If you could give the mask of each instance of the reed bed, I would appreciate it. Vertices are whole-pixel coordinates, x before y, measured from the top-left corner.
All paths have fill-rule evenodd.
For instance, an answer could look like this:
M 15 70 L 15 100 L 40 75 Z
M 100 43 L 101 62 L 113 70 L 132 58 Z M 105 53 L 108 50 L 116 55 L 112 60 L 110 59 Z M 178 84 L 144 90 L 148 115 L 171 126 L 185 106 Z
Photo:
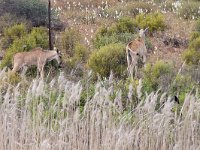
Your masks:
M 84 106 L 80 108 L 80 100 L 84 85 L 80 82 L 75 82 L 69 81 L 61 72 L 60 76 L 53 79 L 49 82 L 38 79 L 34 79 L 25 89 L 20 82 L 14 86 L 7 84 L 6 89 L 4 84 L 0 84 L 0 144 L 0 149 L 5 150 L 96 150 L 148 150 L 158 149 L 167 150 L 171 149 L 176 150 L 200 149 L 200 101 L 197 95 L 187 94 L 183 105 L 180 110 L 176 109 L 177 105 L 167 93 L 153 92 L 141 97 L 141 84 L 137 87 L 136 94 L 134 94 L 132 86 L 130 85 L 128 97 L 136 96 L 140 98 L 140 102 L 134 107 L 129 108 L 132 102 L 127 100 L 126 105 L 123 105 L 122 90 L 116 91 L 114 99 L 110 99 L 113 94 L 113 84 L 109 80 L 106 85 L 102 84 L 102 80 L 95 83 L 95 91 L 92 97 L 86 97 L 86 102 Z M 1 83 L 6 79 L 6 74 L 4 70 L 0 72 Z M 161 105 L 158 108 L 158 101 Z

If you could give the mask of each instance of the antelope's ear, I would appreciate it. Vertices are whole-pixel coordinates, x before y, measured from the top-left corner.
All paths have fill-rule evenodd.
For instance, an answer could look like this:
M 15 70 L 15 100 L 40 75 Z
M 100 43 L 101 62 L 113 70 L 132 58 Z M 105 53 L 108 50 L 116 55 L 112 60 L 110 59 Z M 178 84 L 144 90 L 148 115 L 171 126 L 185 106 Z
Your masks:
M 61 55 L 61 51 L 57 49 L 58 50 L 56 50 L 58 55 Z
M 57 46 L 56 48 L 54 45 L 53 50 L 57 51 Z
M 59 51 L 55 46 L 53 50 L 57 52 L 58 54 L 59 52 Z
M 175 102 L 178 102 L 176 103 L 180 104 L 179 99 L 175 94 L 174 98 Z
M 144 31 L 144 32 L 148 31 L 149 27 L 147 27 Z
M 138 27 L 134 27 L 136 32 L 139 32 L 140 30 L 140 28 Z

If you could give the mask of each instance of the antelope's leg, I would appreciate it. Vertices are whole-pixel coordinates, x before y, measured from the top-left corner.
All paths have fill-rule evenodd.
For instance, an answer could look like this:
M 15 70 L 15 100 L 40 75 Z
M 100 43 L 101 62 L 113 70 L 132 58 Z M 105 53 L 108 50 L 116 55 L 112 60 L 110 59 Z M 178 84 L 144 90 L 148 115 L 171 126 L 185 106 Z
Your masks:
M 143 62 L 145 65 L 146 61 L 146 55 L 144 53 L 143 58 Z
M 40 74 L 41 74 L 41 79 L 45 78 L 44 77 L 44 70 L 43 68 Z
M 127 56 L 127 66 L 128 64 L 127 69 L 129 76 L 131 75 L 130 72 L 130 63 L 131 65 L 130 61 L 129 50 L 126 50 Z
M 39 72 L 41 78 L 43 79 L 44 75 L 44 66 L 46 62 L 47 61 L 41 60 L 39 57 L 39 61 L 37 63 L 37 68 Z
M 138 67 L 136 63 L 135 68 L 135 77 L 137 77 Z
M 22 75 L 23 76 L 25 76 L 26 72 L 27 72 L 28 68 L 27 66 L 23 66 Z
M 147 51 L 146 47 L 145 45 L 142 57 L 143 59 L 143 63 L 145 64 L 146 63 Z
M 132 80 L 133 78 L 133 73 L 134 65 L 132 61 L 129 67 L 129 78 L 130 76 Z
M 44 74 L 44 65 L 39 65 L 38 68 L 39 74 L 40 72 L 40 76 L 43 80 Z

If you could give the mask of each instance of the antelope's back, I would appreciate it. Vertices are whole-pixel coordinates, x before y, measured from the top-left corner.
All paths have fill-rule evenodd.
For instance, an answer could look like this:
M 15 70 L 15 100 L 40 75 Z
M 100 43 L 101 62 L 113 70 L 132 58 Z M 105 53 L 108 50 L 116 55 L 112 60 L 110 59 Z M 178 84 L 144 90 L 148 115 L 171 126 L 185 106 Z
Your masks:
M 137 51 L 140 50 L 143 46 L 144 44 L 142 39 L 137 39 L 132 41 L 128 44 L 129 48 L 133 51 Z

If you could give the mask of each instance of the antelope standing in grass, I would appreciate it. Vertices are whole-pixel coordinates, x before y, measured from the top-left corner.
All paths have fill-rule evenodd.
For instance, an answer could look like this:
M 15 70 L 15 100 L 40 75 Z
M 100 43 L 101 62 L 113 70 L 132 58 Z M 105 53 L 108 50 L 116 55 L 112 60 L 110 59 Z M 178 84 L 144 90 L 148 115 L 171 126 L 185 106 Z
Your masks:
M 128 66 L 127 71 L 128 69 L 129 77 L 130 75 L 133 79 L 133 69 L 136 76 L 137 73 L 138 65 L 139 58 L 140 59 L 141 57 L 143 62 L 145 65 L 146 61 L 147 49 L 145 43 L 145 33 L 148 29 L 147 27 L 145 30 L 141 29 L 139 31 L 139 37 L 132 41 L 127 44 L 126 49 L 127 60 Z
M 37 66 L 37 70 L 39 71 L 41 79 L 42 78 L 44 77 L 44 65 L 49 61 L 56 59 L 59 65 L 61 64 L 60 54 L 57 49 L 54 48 L 54 50 L 43 50 L 42 48 L 38 47 L 35 48 L 28 52 L 20 52 L 15 54 L 13 58 L 13 67 L 12 72 L 14 73 L 23 68 L 24 72 L 25 73 L 29 66 L 33 66 L 33 65 Z

